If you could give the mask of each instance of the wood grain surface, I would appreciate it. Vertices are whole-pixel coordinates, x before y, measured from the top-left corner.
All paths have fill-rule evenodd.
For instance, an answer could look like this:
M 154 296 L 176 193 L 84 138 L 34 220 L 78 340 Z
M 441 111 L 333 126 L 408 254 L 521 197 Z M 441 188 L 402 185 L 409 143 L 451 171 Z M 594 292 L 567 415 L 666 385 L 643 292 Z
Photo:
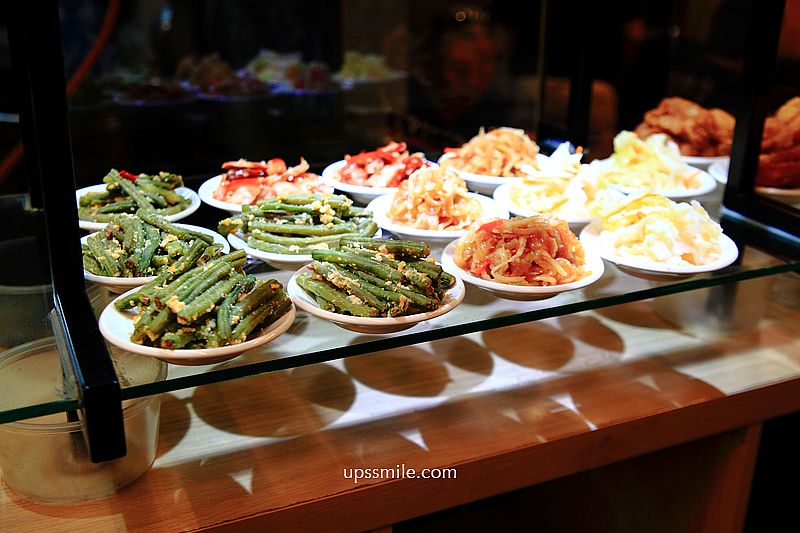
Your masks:
M 229 531 L 282 530 L 357 531 L 376 529 L 462 504 L 584 472 L 716 435 L 727 434 L 724 451 L 715 443 L 719 464 L 709 471 L 708 508 L 720 509 L 716 531 L 737 531 L 744 516 L 729 507 L 746 501 L 761 421 L 800 409 L 800 311 L 772 303 L 767 318 L 747 331 L 720 337 L 706 336 L 668 324 L 654 312 L 652 302 L 646 301 L 270 374 L 164 394 L 158 457 L 150 471 L 111 498 L 65 506 L 30 502 L 8 489 L 0 490 L 0 531 L 176 531 L 214 529 Z M 348 479 L 344 474 L 349 468 L 398 468 L 456 468 L 457 479 Z

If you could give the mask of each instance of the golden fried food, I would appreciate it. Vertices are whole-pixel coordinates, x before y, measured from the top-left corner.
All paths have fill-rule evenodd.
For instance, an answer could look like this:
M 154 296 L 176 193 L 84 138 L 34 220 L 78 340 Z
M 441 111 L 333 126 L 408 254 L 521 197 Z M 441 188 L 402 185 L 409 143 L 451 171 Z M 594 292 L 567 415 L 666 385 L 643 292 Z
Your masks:
M 756 184 L 765 187 L 788 188 L 800 187 L 800 97 L 794 97 L 778 109 L 775 114 L 766 119 L 762 141 L 762 152 L 760 156 Z
M 766 119 L 762 144 L 762 153 L 772 153 L 792 148 L 800 144 L 800 97 L 795 97 L 786 102 L 774 115 Z
M 642 123 L 635 129 L 635 133 L 643 139 L 657 133 L 663 133 L 670 137 L 678 146 L 682 155 L 693 156 L 718 156 L 729 155 L 734 124 L 734 118 L 722 109 L 707 109 L 691 101 L 678 97 L 664 98 L 656 108 L 647 112 Z

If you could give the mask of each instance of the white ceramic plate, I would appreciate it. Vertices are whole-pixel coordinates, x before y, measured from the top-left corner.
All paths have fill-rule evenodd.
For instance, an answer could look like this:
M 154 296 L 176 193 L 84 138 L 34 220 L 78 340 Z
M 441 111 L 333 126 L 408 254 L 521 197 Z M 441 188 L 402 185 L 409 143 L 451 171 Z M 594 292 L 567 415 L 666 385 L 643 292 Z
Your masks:
M 716 186 L 716 180 L 707 172 L 698 168 L 699 175 L 700 186 L 695 189 L 683 190 L 684 189 L 662 190 L 656 190 L 650 191 L 672 199 L 679 199 L 697 197 L 707 194 L 715 190 Z M 647 191 L 645 189 L 640 189 L 613 184 L 610 184 L 611 187 L 625 194 L 636 194 Z
M 203 202 L 211 206 L 227 211 L 232 214 L 241 213 L 243 209 L 243 205 L 230 202 L 226 202 L 215 199 L 213 196 L 214 191 L 218 188 L 223 176 L 224 175 L 217 175 L 205 181 L 198 190 L 199 198 Z M 333 193 L 334 189 L 331 185 L 330 188 L 329 193 Z
M 292 275 L 287 285 L 287 292 L 297 307 L 311 314 L 330 321 L 343 328 L 360 333 L 371 334 L 385 334 L 401 331 L 409 328 L 420 322 L 426 321 L 445 314 L 453 309 L 464 299 L 465 289 L 463 282 L 456 276 L 456 284 L 445 293 L 444 304 L 437 309 L 432 311 L 405 316 L 388 318 L 380 317 L 376 318 L 352 316 L 321 310 L 313 297 L 308 294 L 297 284 L 296 279 L 300 274 L 311 271 L 308 266 L 304 266 Z
M 200 207 L 201 203 L 197 193 L 186 187 L 179 187 L 173 190 L 181 196 L 191 201 L 186 209 L 175 214 L 164 216 L 165 219 L 172 222 L 185 218 L 195 212 Z M 80 197 L 91 192 L 101 192 L 106 190 L 107 184 L 104 183 L 83 188 L 76 190 L 76 202 L 79 202 Z M 89 231 L 98 231 L 105 227 L 106 222 L 95 222 L 79 219 L 79 228 Z
M 233 248 L 239 250 L 244 250 L 250 256 L 260 259 L 275 268 L 281 270 L 288 270 L 293 271 L 311 262 L 313 257 L 309 254 L 285 254 L 273 253 L 261 250 L 248 246 L 245 240 L 240 237 L 235 233 L 228 234 L 228 240 Z M 382 237 L 382 231 L 379 229 L 373 237 L 378 238 Z
M 595 222 L 586 227 L 581 233 L 579 237 L 587 253 L 590 251 L 636 275 L 641 275 L 649 279 L 657 279 L 661 277 L 683 277 L 718 270 L 726 267 L 733 263 L 738 257 L 738 249 L 735 243 L 727 236 L 722 234 L 719 241 L 721 252 L 719 258 L 711 263 L 704 265 L 670 265 L 639 257 L 631 257 L 618 255 L 614 249 L 608 247 L 601 241 L 599 236 L 602 229 L 599 223 Z
M 146 284 L 155 279 L 155 276 L 133 277 L 122 277 L 100 276 L 89 272 L 84 269 L 84 276 L 86 280 L 105 286 L 109 291 L 117 293 L 125 292 L 133 287 L 139 287 Z M 220 244 L 223 250 L 226 255 L 230 250 L 230 246 L 223 236 L 213 231 L 199 226 L 178 223 L 176 226 L 212 236 L 215 243 Z M 81 244 L 85 244 L 87 239 L 95 233 L 81 237 Z
M 355 201 L 362 204 L 367 204 L 374 199 L 382 195 L 392 193 L 398 189 L 395 187 L 387 188 L 364 186 L 355 185 L 342 182 L 337 179 L 339 170 L 344 167 L 345 161 L 341 160 L 327 166 L 321 174 L 323 179 L 337 190 L 345 193 Z
M 758 193 L 780 202 L 792 205 L 800 202 L 800 188 L 785 189 L 769 187 L 756 187 L 755 190 Z M 722 162 L 716 162 L 709 166 L 708 172 L 721 184 L 726 184 L 729 168 L 729 160 Z
M 524 178 L 520 177 L 507 177 L 491 176 L 476 174 L 451 167 L 465 181 L 469 189 L 476 192 L 487 195 L 492 195 L 495 189 L 499 186 L 504 184 L 521 182 Z M 439 165 L 444 160 L 451 156 L 452 153 L 445 153 L 439 160 Z M 544 154 L 537 157 L 548 158 Z
M 520 206 L 512 201 L 511 196 L 512 187 L 516 184 L 510 183 L 496 187 L 493 197 L 500 205 L 508 210 L 511 215 L 527 217 L 538 215 L 544 212 L 538 211 Z M 559 218 L 566 221 L 571 227 L 576 226 L 582 226 L 589 223 L 594 220 L 594 217 L 567 217 L 556 215 Z M 621 191 L 613 190 L 612 194 L 616 200 L 621 200 L 625 196 Z
M 200 349 L 179 349 L 173 350 L 137 344 L 130 341 L 130 337 L 134 330 L 133 318 L 136 313 L 120 311 L 114 306 L 114 302 L 127 297 L 138 289 L 135 288 L 121 295 L 106 306 L 99 318 L 99 326 L 101 333 L 108 342 L 125 350 L 134 353 L 151 356 L 173 364 L 182 365 L 207 365 L 230 359 L 258 346 L 271 342 L 289 329 L 295 318 L 295 309 L 294 305 L 279 319 L 265 328 L 256 336 L 242 343 L 214 348 Z
M 561 293 L 586 287 L 602 277 L 604 270 L 604 261 L 597 253 L 585 250 L 586 267 L 589 271 L 588 275 L 579 281 L 555 286 L 527 286 L 513 285 L 487 280 L 474 276 L 457 265 L 454 260 L 454 255 L 457 242 L 453 241 L 445 248 L 442 257 L 442 264 L 445 270 L 451 272 L 464 281 L 481 288 L 499 297 L 513 300 L 530 301 L 546 299 L 557 295 Z
M 682 155 L 680 160 L 691 166 L 702 169 L 707 169 L 712 164 L 720 162 L 729 162 L 729 156 L 688 156 Z
M 392 202 L 394 194 L 388 194 L 379 197 L 372 201 L 367 207 L 373 214 L 373 219 L 383 230 L 391 232 L 402 239 L 423 240 L 432 245 L 443 244 L 467 234 L 468 230 L 425 230 L 399 224 L 392 221 L 388 218 L 387 213 Z M 486 196 L 473 193 L 468 194 L 480 201 L 482 209 L 482 215 L 479 220 L 485 220 L 497 218 L 509 218 L 509 212 L 497 202 Z

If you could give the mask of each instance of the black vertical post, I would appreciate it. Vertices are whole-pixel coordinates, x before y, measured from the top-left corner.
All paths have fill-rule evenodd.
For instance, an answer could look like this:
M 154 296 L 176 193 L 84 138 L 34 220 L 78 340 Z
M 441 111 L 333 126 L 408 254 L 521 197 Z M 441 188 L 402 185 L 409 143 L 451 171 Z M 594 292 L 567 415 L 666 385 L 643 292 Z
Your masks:
M 765 0 L 751 3 L 746 53 L 741 84 L 741 103 L 736 112 L 736 124 L 734 132 L 729 173 L 723 200 L 724 207 L 766 225 L 797 234 L 800 222 L 797 211 L 785 205 L 755 194 L 754 190 L 758 168 L 764 121 L 768 113 L 766 97 L 772 85 L 785 4 L 785 0 Z
M 83 276 L 77 208 L 75 200 L 75 179 L 67 113 L 66 90 L 57 0 L 13 0 L 7 3 L 10 12 L 8 32 L 15 77 L 19 90 L 22 131 L 30 182 L 34 184 L 32 190 L 40 190 L 44 205 L 55 303 L 62 329 L 67 341 L 68 361 L 73 367 L 81 400 L 91 461 L 100 462 L 122 457 L 126 453 L 119 384 L 104 341 L 101 336 L 86 292 Z

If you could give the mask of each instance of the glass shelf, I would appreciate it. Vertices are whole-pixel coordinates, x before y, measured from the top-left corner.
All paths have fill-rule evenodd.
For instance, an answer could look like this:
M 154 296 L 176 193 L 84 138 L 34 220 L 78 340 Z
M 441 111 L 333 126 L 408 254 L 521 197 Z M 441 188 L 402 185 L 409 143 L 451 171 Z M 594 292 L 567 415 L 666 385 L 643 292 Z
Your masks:
M 128 399 L 342 358 L 541 319 L 714 286 L 728 285 L 735 282 L 800 270 L 800 260 L 785 260 L 765 251 L 762 240 L 754 238 L 738 242 L 740 257 L 736 264 L 721 271 L 668 281 L 655 281 L 636 277 L 607 262 L 604 275 L 599 281 L 584 289 L 562 294 L 539 302 L 522 302 L 500 299 L 467 283 L 465 300 L 450 313 L 400 332 L 389 335 L 365 335 L 349 331 L 299 310 L 295 322 L 287 332 L 272 343 L 250 351 L 230 361 L 206 366 L 170 366 L 166 380 L 150 384 L 124 387 L 122 393 L 123 399 Z M 73 398 L 57 402 L 30 406 L 0 413 L 0 422 L 74 409 L 77 403 Z M 261 277 L 274 277 L 285 284 L 293 273 L 288 271 L 276 271 L 260 262 L 253 262 L 247 268 Z M 96 313 L 100 312 L 116 295 L 89 283 L 88 290 Z M 212 227 L 226 214 L 205 206 L 189 222 Z M 722 190 L 699 199 L 716 219 L 719 215 Z M 733 301 L 734 287 L 722 287 L 715 297 L 715 309 L 723 309 Z

